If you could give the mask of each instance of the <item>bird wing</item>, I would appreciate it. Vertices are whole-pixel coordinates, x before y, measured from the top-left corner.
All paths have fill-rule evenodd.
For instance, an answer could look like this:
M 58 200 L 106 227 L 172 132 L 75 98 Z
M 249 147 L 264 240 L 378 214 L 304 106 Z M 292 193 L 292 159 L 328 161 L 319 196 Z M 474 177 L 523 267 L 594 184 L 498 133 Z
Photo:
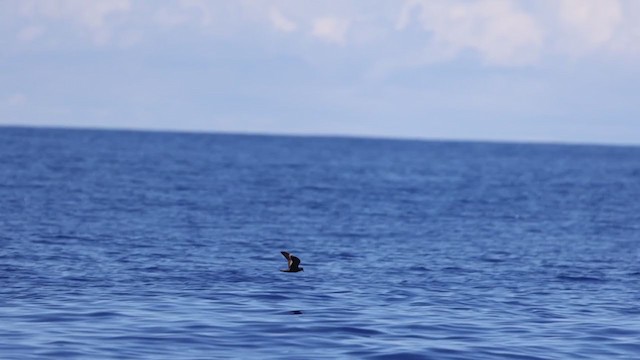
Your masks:
M 293 263 L 291 254 L 285 251 L 281 251 L 281 254 L 287 259 L 288 263 L 288 268 L 291 269 L 292 263 Z
M 301 261 L 298 257 L 291 255 L 290 254 L 290 258 L 289 267 L 292 268 L 298 268 L 299 265 Z

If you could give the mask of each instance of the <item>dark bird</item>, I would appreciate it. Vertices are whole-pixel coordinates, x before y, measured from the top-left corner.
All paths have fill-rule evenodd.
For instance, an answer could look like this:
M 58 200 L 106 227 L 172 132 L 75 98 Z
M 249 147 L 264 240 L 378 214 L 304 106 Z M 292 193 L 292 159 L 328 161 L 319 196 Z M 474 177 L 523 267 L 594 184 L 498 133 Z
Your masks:
M 281 251 L 282 255 L 287 259 L 288 263 L 288 269 L 284 270 L 280 270 L 280 271 L 285 272 L 295 272 L 304 271 L 303 267 L 299 267 L 300 263 L 301 262 L 299 258 L 285 251 Z

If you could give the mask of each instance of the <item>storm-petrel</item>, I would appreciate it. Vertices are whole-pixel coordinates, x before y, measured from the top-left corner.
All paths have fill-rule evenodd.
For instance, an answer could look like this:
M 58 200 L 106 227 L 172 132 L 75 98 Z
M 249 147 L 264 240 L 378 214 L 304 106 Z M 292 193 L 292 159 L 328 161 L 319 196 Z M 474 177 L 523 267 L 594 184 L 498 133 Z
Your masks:
M 284 270 L 280 270 L 280 271 L 285 272 L 295 272 L 304 271 L 303 267 L 299 267 L 300 263 L 301 262 L 299 258 L 285 251 L 281 251 L 282 255 L 288 260 L 288 269 Z

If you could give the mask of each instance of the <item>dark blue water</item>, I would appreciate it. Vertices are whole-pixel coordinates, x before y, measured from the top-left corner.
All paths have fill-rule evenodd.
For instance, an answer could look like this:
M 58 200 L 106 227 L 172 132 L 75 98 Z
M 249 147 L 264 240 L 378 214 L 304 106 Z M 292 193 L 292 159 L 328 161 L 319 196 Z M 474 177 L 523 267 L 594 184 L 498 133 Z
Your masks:
M 0 359 L 209 359 L 213 358 L 516 359 L 640 359 L 640 148 L 624 147 L 497 144 L 64 130 L 0 128 Z M 301 257 L 304 273 L 279 273 L 287 264 L 279 251 L 287 250 Z

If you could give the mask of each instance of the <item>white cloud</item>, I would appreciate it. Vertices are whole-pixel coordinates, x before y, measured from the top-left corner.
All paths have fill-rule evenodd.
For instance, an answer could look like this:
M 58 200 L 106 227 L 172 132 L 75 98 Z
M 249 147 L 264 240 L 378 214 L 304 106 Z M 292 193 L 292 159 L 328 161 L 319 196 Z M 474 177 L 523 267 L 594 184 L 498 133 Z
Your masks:
M 23 42 L 30 42 L 36 39 L 41 36 L 44 32 L 44 28 L 40 26 L 29 26 L 24 28 L 19 32 L 17 36 L 18 40 L 22 41 Z
M 575 52 L 582 52 L 591 50 L 608 44 L 613 40 L 616 30 L 623 21 L 623 17 L 621 5 L 618 0 L 561 0 L 559 4 L 559 16 L 563 30 L 568 33 L 563 42 L 564 47 Z
M 296 31 L 297 27 L 296 23 L 286 17 L 276 8 L 272 7 L 269 12 L 269 19 L 274 27 L 279 30 L 285 32 L 289 32 Z
M 119 12 L 128 12 L 131 8 L 130 0 L 91 1 L 79 0 L 40 0 L 36 1 L 25 1 L 23 4 L 23 14 L 41 16 L 57 19 L 71 19 L 81 23 L 86 26 L 92 28 L 99 28 L 105 26 L 105 19 L 112 14 Z
M 118 13 L 125 13 L 131 11 L 131 4 L 129 0 L 92 1 L 78 0 L 28 0 L 21 3 L 21 11 L 23 15 L 37 20 L 41 19 L 64 20 L 69 20 L 83 26 L 92 32 L 93 38 L 96 43 L 103 43 L 109 39 L 111 35 L 107 22 L 108 17 Z
M 0 18 L 4 23 L 13 22 L 13 40 L 19 43 L 16 49 L 47 44 L 54 47 L 69 40 L 69 27 L 84 40 L 100 45 L 105 43 L 128 47 L 166 36 L 164 25 L 181 31 L 179 36 L 190 36 L 199 41 L 215 37 L 233 38 L 238 35 L 259 33 L 267 29 L 275 29 L 290 40 L 304 37 L 342 46 L 341 54 L 363 57 L 364 62 L 380 64 L 381 72 L 392 72 L 394 68 L 418 67 L 433 63 L 445 62 L 467 54 L 472 54 L 483 63 L 495 66 L 518 66 L 535 64 L 550 55 L 581 57 L 591 55 L 621 54 L 626 59 L 640 53 L 640 0 L 497 0 L 379 0 L 365 3 L 353 0 L 330 0 L 322 2 L 305 2 L 294 0 L 239 0 L 235 1 L 179 0 L 167 2 L 119 0 L 9 0 Z M 287 49 L 303 57 L 313 58 L 306 41 L 289 41 Z M 249 41 L 261 41 L 259 37 L 248 37 Z M 45 38 L 52 41 L 36 41 Z
M 335 17 L 322 17 L 320 18 L 316 18 L 313 22 L 312 31 L 312 35 L 325 41 L 341 45 L 346 45 L 346 35 L 350 24 L 348 20 Z
M 190 9 L 194 9 L 198 12 L 199 16 L 199 21 L 201 26 L 206 27 L 212 25 L 213 21 L 213 12 L 211 7 L 212 3 L 204 0 L 181 0 L 179 4 L 183 8 Z
M 414 0 L 406 2 L 397 25 L 398 30 L 406 29 L 411 23 L 413 12 L 417 11 L 418 19 L 422 28 L 431 35 L 426 42 L 436 58 L 447 58 L 455 56 L 465 50 L 472 50 L 478 53 L 487 64 L 514 66 L 533 64 L 538 60 L 543 43 L 543 35 L 541 30 L 533 17 L 517 8 L 511 0 L 482 0 L 470 2 L 462 1 L 428 0 Z
M 622 12 L 623 20 L 618 28 L 615 36 L 610 45 L 612 50 L 619 54 L 628 55 L 632 55 L 631 58 L 636 62 L 640 53 L 640 1 L 630 0 L 624 3 Z
M 188 21 L 189 21 L 189 17 L 185 13 L 177 11 L 173 9 L 165 8 L 160 8 L 155 14 L 154 18 L 155 22 L 163 26 L 172 27 L 182 25 Z

